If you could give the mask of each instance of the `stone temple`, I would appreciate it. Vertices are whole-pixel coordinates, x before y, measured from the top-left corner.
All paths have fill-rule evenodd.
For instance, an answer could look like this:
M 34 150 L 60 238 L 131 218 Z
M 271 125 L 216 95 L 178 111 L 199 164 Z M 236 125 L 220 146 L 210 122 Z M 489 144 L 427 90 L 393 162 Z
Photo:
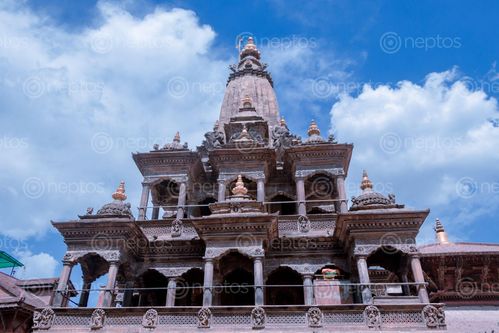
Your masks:
M 410 209 L 397 202 L 394 195 L 377 193 L 366 171 L 360 179 L 361 194 L 348 200 L 344 188 L 354 145 L 337 142 L 333 136 L 325 137 L 313 120 L 305 138 L 292 134 L 280 114 L 272 79 L 253 40 L 249 38 L 241 51 L 238 64 L 231 66 L 219 118 L 200 146 L 191 151 L 178 134 L 165 146 L 155 145 L 151 151 L 133 154 L 133 159 L 143 178 L 139 210 L 128 204 L 123 181 L 112 196 L 113 200 L 95 212 L 91 208 L 76 220 L 52 222 L 67 243 L 62 272 L 51 304 L 34 312 L 33 327 L 36 332 L 132 332 L 251 331 L 257 329 L 265 331 L 313 332 L 381 330 L 416 331 L 469 329 L 474 332 L 497 329 L 482 318 L 493 316 L 492 324 L 497 326 L 499 298 L 499 244 L 450 243 L 441 221 L 435 223 L 437 243 L 423 246 L 416 245 L 416 236 L 429 213 L 428 209 Z M 72 268 L 79 264 L 84 277 L 76 298 L 70 282 Z M 467 322 L 454 328 L 451 318 Z M 106 286 L 97 285 L 95 281 L 105 276 Z M 474 320 L 480 320 L 480 326 L 474 326 Z

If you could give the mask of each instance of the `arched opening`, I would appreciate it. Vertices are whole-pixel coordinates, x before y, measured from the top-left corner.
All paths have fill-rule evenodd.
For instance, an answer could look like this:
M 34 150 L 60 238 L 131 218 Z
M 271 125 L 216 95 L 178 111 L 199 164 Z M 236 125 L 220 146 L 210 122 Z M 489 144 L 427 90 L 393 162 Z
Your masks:
M 254 305 L 254 283 L 253 264 L 252 260 L 238 252 L 230 252 L 219 260 L 219 273 L 222 286 L 220 293 L 220 304 L 229 306 L 240 305 Z
M 177 212 L 176 205 L 177 207 L 180 187 L 176 182 L 169 180 L 164 180 L 152 187 L 152 200 L 155 207 L 153 211 L 153 215 L 158 214 L 159 207 L 163 207 L 163 213 L 162 218 L 168 218 L 175 217 Z M 157 216 L 153 216 L 153 219 L 159 217 Z
M 279 215 L 295 215 L 296 213 L 296 204 L 292 198 L 284 194 L 278 194 L 273 197 L 270 201 L 269 208 L 269 212 L 271 213 L 275 213 L 279 212 Z
M 81 270 L 81 274 L 82 280 L 79 284 L 81 290 L 79 292 L 79 299 L 72 302 L 72 306 L 76 306 L 76 302 L 78 307 L 92 307 L 96 306 L 101 302 L 104 295 L 102 290 L 98 289 L 107 283 L 107 274 L 109 270 L 109 263 L 99 255 L 95 253 L 89 253 L 78 259 L 79 267 Z M 78 266 L 73 268 L 73 277 L 78 270 Z
M 308 177 L 305 183 L 306 199 L 307 200 L 306 207 L 307 214 L 321 214 L 334 213 L 339 208 L 334 200 L 338 198 L 335 180 L 330 175 L 323 173 L 319 173 Z
M 204 275 L 202 269 L 194 268 L 181 275 L 177 282 L 177 288 L 176 293 L 175 306 L 202 306 L 203 298 L 203 281 Z
M 279 267 L 271 273 L 267 279 L 266 298 L 266 305 L 304 305 L 304 299 L 303 280 L 301 274 L 288 267 Z
M 370 283 L 400 283 L 409 282 L 407 262 L 407 255 L 391 246 L 383 246 L 368 256 L 367 262 L 369 270 Z M 388 290 L 382 286 L 376 287 L 372 291 L 374 295 L 378 297 L 389 296 L 399 296 L 404 295 L 408 296 L 416 291 L 410 291 L 410 288 L 404 285 L 394 285 Z
M 254 200 L 256 200 L 257 196 L 257 186 L 256 182 L 242 175 L 242 179 L 246 188 L 248 189 L 247 195 L 248 195 Z M 226 188 L 226 198 L 232 195 L 233 195 L 232 190 L 234 188 L 237 181 L 237 176 L 236 178 L 232 180 Z
M 198 203 L 200 205 L 199 208 L 199 212 L 200 216 L 207 216 L 211 215 L 211 211 L 208 205 L 212 203 L 218 202 L 217 201 L 217 200 L 211 197 L 208 197 Z
M 134 295 L 133 304 L 137 306 L 165 306 L 166 302 L 167 289 L 168 283 L 168 279 L 163 275 L 157 271 L 150 269 L 143 273 L 139 279 L 139 285 L 136 287 L 144 288 Z

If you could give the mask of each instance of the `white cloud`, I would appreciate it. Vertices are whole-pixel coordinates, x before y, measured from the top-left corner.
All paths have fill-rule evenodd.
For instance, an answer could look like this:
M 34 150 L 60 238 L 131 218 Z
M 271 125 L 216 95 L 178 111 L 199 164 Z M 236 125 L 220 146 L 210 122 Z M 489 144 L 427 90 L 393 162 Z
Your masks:
M 58 273 L 56 270 L 58 266 L 58 261 L 50 255 L 44 252 L 42 252 L 35 254 L 29 251 L 22 251 L 20 252 L 16 252 L 15 254 L 19 261 L 24 264 L 24 268 L 17 269 L 16 273 L 16 277 L 20 279 L 45 278 L 57 277 Z
M 460 78 L 457 69 L 429 74 L 422 86 L 405 80 L 394 86 L 384 85 L 373 87 L 366 84 L 357 96 L 342 95 L 331 111 L 332 125 L 337 131 L 340 141 L 355 142 L 354 151 L 349 179 L 350 189 L 359 185 L 361 169 L 366 168 L 374 182 L 390 185 L 400 201 L 416 208 L 432 208 L 432 219 L 438 215 L 455 237 L 464 238 L 469 227 L 477 228 L 484 218 L 491 217 L 496 213 L 499 200 L 499 185 L 497 181 L 497 167 L 499 160 L 499 129 L 488 120 L 498 116 L 498 102 L 481 91 L 471 91 Z M 357 194 L 351 190 L 350 195 Z M 425 227 L 430 227 L 431 221 Z
M 182 138 L 193 146 L 201 142 L 202 134 L 211 128 L 217 118 L 227 75 L 226 60 L 217 58 L 211 51 L 215 33 L 211 27 L 201 24 L 193 11 L 178 9 L 167 10 L 159 8 L 139 19 L 121 7 L 104 2 L 97 4 L 101 18 L 97 26 L 73 32 L 52 24 L 50 19 L 31 12 L 24 3 L 7 2 L 0 6 L 0 98 L 1 102 L 0 129 L 4 136 L 0 141 L 2 160 L 0 167 L 0 199 L 4 204 L 0 224 L 3 234 L 20 239 L 42 234 L 51 227 L 49 220 L 74 218 L 89 206 L 99 207 L 110 200 L 110 195 L 121 178 L 126 181 L 130 200 L 135 208 L 140 194 L 140 175 L 130 157 L 130 152 L 151 150 L 154 143 L 164 144 L 171 141 L 177 129 L 181 132 Z

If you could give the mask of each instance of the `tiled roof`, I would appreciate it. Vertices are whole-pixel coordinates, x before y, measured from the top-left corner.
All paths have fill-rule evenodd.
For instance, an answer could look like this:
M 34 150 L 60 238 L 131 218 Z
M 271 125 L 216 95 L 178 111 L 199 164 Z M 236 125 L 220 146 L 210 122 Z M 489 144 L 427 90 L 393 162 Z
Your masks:
M 6 291 L 11 296 L 0 296 L 0 308 L 9 307 L 13 307 L 21 305 L 23 303 L 31 307 L 44 307 L 48 305 L 40 298 L 36 295 L 26 290 L 21 287 L 25 281 L 16 278 L 0 272 L 0 288 Z M 40 280 L 27 280 L 27 282 L 47 280 L 49 279 L 42 279 Z
M 499 244 L 481 243 L 469 243 L 462 242 L 458 243 L 438 244 L 440 243 L 419 246 L 419 250 L 422 254 L 427 256 L 445 254 L 447 253 L 452 254 L 486 254 L 495 253 L 499 255 Z

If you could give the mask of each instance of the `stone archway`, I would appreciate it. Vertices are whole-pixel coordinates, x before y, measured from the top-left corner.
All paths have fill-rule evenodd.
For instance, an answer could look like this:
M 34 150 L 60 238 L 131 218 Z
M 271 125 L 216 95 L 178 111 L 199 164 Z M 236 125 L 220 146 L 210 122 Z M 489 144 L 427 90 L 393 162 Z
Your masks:
M 147 269 L 139 278 L 137 287 L 142 288 L 138 293 L 134 295 L 133 300 L 133 304 L 136 306 L 165 306 L 167 293 L 168 279 L 162 274 L 156 270 L 152 269 Z
M 236 251 L 230 251 L 221 258 L 218 262 L 217 280 L 220 282 L 221 286 L 218 291 L 220 305 L 228 305 L 232 306 L 237 305 L 254 305 L 255 303 L 254 281 L 253 264 L 252 260 L 246 256 Z
M 304 297 L 303 280 L 301 274 L 289 267 L 283 266 L 276 269 L 268 275 L 266 285 L 267 285 L 265 294 L 266 296 L 266 305 L 304 305 Z
M 176 289 L 175 306 L 202 306 L 203 298 L 203 280 L 204 274 L 202 270 L 198 268 L 192 268 L 183 274 L 179 277 L 176 284 Z

